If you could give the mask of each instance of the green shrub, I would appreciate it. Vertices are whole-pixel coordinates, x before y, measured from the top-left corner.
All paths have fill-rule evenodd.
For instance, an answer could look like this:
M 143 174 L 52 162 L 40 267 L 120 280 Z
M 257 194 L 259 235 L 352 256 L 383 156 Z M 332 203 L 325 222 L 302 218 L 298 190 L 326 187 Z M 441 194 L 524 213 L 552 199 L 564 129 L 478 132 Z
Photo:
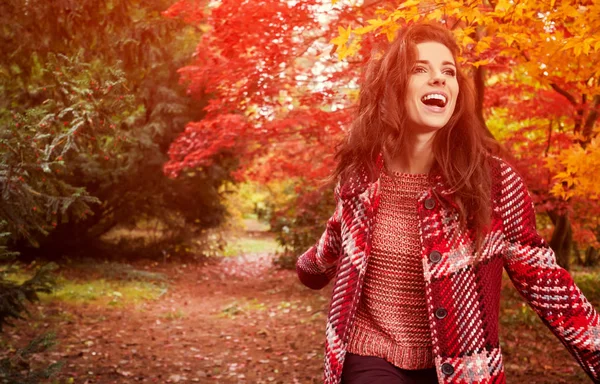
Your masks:
M 295 188 L 288 190 L 290 198 L 283 206 L 273 206 L 270 217 L 271 231 L 276 234 L 276 238 L 283 249 L 275 263 L 283 268 L 293 269 L 298 256 L 317 242 L 324 230 L 327 221 L 335 209 L 332 186 L 321 186 L 314 188 L 302 188 L 297 194 Z

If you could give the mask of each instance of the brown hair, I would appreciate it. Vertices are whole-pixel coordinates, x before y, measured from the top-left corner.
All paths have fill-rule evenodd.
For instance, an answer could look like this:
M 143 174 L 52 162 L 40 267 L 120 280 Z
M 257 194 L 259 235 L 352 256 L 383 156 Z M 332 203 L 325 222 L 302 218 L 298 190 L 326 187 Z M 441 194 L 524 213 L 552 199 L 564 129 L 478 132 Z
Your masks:
M 359 97 L 358 113 L 345 140 L 338 148 L 336 156 L 338 163 L 334 176 L 342 185 L 352 177 L 358 175 L 364 180 L 372 182 L 378 177 L 377 159 L 383 151 L 393 156 L 403 149 L 407 115 L 404 96 L 413 67 L 417 59 L 416 44 L 424 42 L 439 42 L 449 49 L 456 61 L 459 48 L 451 32 L 441 25 L 429 24 L 413 24 L 401 30 L 396 38 L 382 55 L 373 55 L 367 66 Z M 488 163 L 489 153 L 497 150 L 497 144 L 487 134 L 475 111 L 475 91 L 470 79 L 457 67 L 459 91 L 454 112 L 447 124 L 436 133 L 433 143 L 435 166 L 454 193 L 454 200 L 459 208 L 461 221 L 475 231 L 477 248 L 481 245 L 482 236 L 491 219 L 491 176 Z

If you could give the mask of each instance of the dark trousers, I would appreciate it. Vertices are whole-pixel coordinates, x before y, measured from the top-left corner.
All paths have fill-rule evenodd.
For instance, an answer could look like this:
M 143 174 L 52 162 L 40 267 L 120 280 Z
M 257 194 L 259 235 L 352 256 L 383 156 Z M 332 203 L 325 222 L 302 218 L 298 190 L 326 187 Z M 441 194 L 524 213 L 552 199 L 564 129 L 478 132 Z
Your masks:
M 407 370 L 396 367 L 382 358 L 367 356 L 363 356 L 347 353 L 346 356 L 342 376 L 342 384 L 438 384 L 438 382 L 435 368 L 415 370 Z

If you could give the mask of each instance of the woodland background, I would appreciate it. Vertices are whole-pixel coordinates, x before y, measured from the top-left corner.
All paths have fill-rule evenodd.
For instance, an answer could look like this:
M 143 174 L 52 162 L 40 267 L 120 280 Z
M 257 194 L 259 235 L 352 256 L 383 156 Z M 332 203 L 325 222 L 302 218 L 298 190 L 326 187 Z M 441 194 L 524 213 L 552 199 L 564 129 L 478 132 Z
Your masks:
M 0 259 L 0 378 L 6 383 L 68 382 L 319 382 L 327 292 L 307 292 L 295 279 L 292 267 L 297 256 L 317 239 L 333 209 L 332 186 L 324 182 L 334 165 L 333 154 L 354 116 L 363 67 L 371 54 L 386 46 L 400 27 L 414 21 L 438 21 L 453 31 L 462 49 L 461 64 L 473 79 L 478 92 L 477 110 L 491 133 L 505 146 L 529 186 L 536 206 L 538 228 L 597 309 L 600 303 L 599 137 L 600 83 L 600 4 L 594 1 L 526 0 L 519 1 L 257 0 L 112 0 L 108 2 L 60 0 L 36 4 L 22 0 L 4 0 L 0 6 Z M 582 372 L 506 282 L 502 312 L 503 340 L 509 383 L 525 378 L 532 383 L 582 382 Z

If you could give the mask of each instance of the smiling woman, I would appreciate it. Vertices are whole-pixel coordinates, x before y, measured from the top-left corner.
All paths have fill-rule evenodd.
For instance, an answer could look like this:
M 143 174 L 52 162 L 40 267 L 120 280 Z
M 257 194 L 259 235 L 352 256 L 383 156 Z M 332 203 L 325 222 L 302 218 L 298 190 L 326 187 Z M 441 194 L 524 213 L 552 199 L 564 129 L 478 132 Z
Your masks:
M 456 63 L 459 50 L 450 32 L 441 25 L 415 24 L 404 29 L 381 56 L 375 54 L 368 67 L 360 95 L 358 115 L 338 153 L 336 208 L 319 242 L 298 258 L 297 270 L 300 280 L 309 287 L 318 290 L 334 279 L 333 296 L 330 306 L 326 334 L 325 384 L 399 383 L 445 384 L 506 383 L 498 333 L 502 268 L 506 270 L 515 286 L 593 380 L 600 383 L 600 317 L 564 269 L 557 265 L 553 251 L 536 231 L 532 200 L 520 175 L 498 156 L 498 144 L 490 139 L 476 116 L 473 87 Z
M 405 101 L 409 119 L 409 130 L 412 134 L 427 133 L 431 138 L 436 131 L 444 127 L 448 122 L 454 111 L 459 90 L 459 86 L 456 77 L 456 67 L 451 51 L 444 45 L 438 42 L 424 42 L 416 45 L 418 59 L 415 64 L 414 69 L 409 79 Z

